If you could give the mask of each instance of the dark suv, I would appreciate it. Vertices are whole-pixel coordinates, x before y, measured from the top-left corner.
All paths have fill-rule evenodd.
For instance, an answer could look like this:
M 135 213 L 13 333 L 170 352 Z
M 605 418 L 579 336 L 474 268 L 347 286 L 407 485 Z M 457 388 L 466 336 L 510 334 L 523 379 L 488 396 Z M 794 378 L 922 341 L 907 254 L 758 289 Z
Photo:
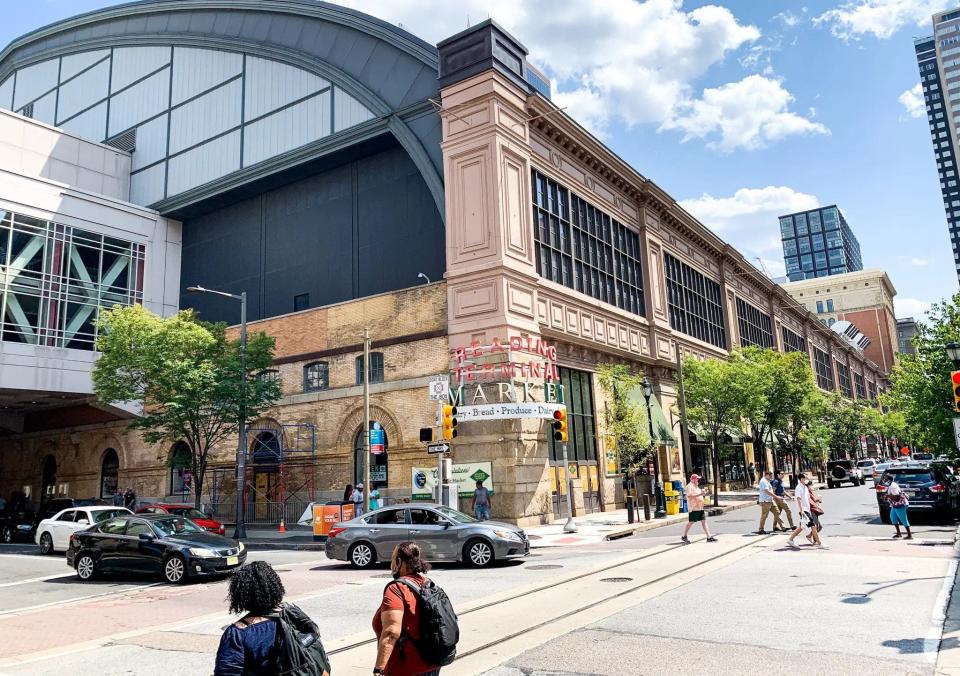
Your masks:
M 827 484 L 828 488 L 834 488 L 846 481 L 851 482 L 853 486 L 864 485 L 864 480 L 862 470 L 855 466 L 853 461 L 849 460 L 836 460 L 827 462 Z
M 93 499 L 53 498 L 43 502 L 38 512 L 27 508 L 14 510 L 8 509 L 0 517 L 0 542 L 9 543 L 19 540 L 27 540 L 32 542 L 38 525 L 42 520 L 50 518 L 62 510 L 74 507 L 87 506 L 107 503 L 101 500 Z
M 885 523 L 890 523 L 890 509 L 886 497 L 887 488 L 895 480 L 909 499 L 908 513 L 925 513 L 946 521 L 952 521 L 960 512 L 960 480 L 944 466 L 937 464 L 912 466 L 908 465 L 892 467 L 885 472 L 877 483 L 876 488 L 877 503 L 881 520 Z

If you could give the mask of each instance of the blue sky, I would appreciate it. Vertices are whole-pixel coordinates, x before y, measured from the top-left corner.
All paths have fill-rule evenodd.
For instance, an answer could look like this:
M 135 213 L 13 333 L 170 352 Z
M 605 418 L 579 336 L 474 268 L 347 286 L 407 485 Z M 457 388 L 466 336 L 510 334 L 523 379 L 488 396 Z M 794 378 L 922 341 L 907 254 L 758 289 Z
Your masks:
M 554 79 L 555 100 L 641 172 L 658 183 L 708 225 L 750 257 L 760 256 L 773 274 L 783 273 L 776 215 L 821 204 L 839 204 L 860 241 L 865 267 L 885 268 L 897 289 L 897 314 L 918 316 L 929 303 L 957 292 L 957 282 L 925 113 L 914 118 L 900 98 L 919 82 L 912 38 L 929 33 L 931 12 L 960 4 L 960 0 L 823 0 L 803 2 L 780 0 L 719 0 L 711 3 L 692 0 L 565 0 L 461 0 L 345 0 L 346 4 L 401 25 L 432 43 L 491 15 L 531 49 L 530 57 Z M 102 0 L 7 0 L 0 35 L 2 44 L 38 27 L 85 11 L 119 3 Z

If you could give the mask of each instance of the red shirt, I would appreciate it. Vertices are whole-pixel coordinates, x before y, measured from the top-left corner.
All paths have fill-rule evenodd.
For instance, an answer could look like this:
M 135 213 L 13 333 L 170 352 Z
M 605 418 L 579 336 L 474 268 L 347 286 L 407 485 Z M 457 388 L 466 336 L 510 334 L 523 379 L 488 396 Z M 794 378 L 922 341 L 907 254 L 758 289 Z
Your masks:
M 436 667 L 425 662 L 421 657 L 414 643 L 419 637 L 418 597 L 414 591 L 402 583 L 391 583 L 385 588 L 382 601 L 373 619 L 373 628 L 379 641 L 383 629 L 381 615 L 382 611 L 403 610 L 401 638 L 396 644 L 386 666 L 387 676 L 415 676 L 434 670 Z M 421 586 L 425 582 L 425 578 L 419 574 L 406 577 Z

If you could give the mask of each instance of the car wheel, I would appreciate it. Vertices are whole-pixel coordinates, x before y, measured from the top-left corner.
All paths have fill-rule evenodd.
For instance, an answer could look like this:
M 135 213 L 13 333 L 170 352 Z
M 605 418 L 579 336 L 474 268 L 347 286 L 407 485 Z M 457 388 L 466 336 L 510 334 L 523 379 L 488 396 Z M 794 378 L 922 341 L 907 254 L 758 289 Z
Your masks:
M 76 571 L 80 580 L 87 581 L 93 579 L 96 575 L 96 563 L 94 557 L 89 554 L 83 554 L 78 557 L 76 564 Z
M 163 567 L 163 577 L 168 583 L 175 584 L 179 584 L 185 581 L 187 577 L 187 570 L 184 558 L 177 554 L 173 554 L 165 560 Z
M 348 553 L 348 557 L 351 564 L 354 568 L 363 569 L 370 568 L 376 561 L 376 555 L 372 545 L 365 542 L 360 542 L 352 546 Z
M 470 566 L 479 568 L 488 566 L 492 564 L 494 560 L 494 554 L 492 546 L 485 540 L 476 539 L 467 543 L 464 550 L 464 559 Z
M 880 518 L 883 524 L 891 524 L 891 519 L 889 511 L 880 511 Z
M 4 543 L 9 544 L 13 542 L 13 530 L 11 526 L 5 526 L 2 531 L 2 540 Z
M 41 537 L 39 542 L 40 552 L 43 555 L 48 555 L 54 552 L 52 538 L 49 533 L 44 533 Z

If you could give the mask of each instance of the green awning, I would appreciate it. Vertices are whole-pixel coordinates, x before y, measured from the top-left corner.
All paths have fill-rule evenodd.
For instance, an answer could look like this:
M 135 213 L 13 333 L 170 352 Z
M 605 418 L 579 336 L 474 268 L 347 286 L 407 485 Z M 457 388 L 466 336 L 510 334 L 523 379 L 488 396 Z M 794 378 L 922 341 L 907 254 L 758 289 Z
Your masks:
M 689 424 L 689 433 L 697 439 L 696 443 L 710 443 L 710 431 L 703 429 L 699 426 L 694 424 Z M 743 431 L 732 427 L 726 426 L 721 429 L 721 434 L 725 433 L 731 437 L 733 443 L 741 443 L 747 435 Z
M 677 440 L 672 431 L 671 426 L 667 420 L 659 403 L 654 395 L 651 399 L 652 420 L 654 433 L 654 437 L 657 443 L 669 446 L 677 446 Z M 641 388 L 638 387 L 631 390 L 628 397 L 632 402 L 646 408 L 646 402 Z

